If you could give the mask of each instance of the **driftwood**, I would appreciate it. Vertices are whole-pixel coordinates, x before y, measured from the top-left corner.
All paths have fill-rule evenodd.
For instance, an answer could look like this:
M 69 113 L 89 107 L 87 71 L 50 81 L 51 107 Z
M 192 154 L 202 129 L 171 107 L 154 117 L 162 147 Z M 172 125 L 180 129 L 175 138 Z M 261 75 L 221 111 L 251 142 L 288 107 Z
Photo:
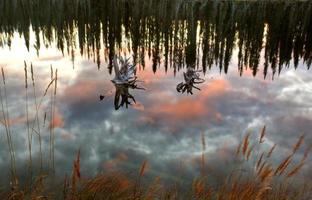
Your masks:
M 115 74 L 115 76 L 113 80 L 111 80 L 114 85 L 116 89 L 114 101 L 114 106 L 116 110 L 117 110 L 125 105 L 127 109 L 129 105 L 133 104 L 131 102 L 137 103 L 134 97 L 134 96 L 130 94 L 130 89 L 138 89 L 145 90 L 145 88 L 141 87 L 140 87 L 135 83 L 139 82 L 137 79 L 136 73 L 136 69 L 135 65 L 131 65 L 128 61 L 129 61 L 129 57 L 128 59 L 123 59 L 125 58 L 115 56 L 114 59 L 113 65 Z M 104 100 L 104 95 L 100 95 L 100 100 Z

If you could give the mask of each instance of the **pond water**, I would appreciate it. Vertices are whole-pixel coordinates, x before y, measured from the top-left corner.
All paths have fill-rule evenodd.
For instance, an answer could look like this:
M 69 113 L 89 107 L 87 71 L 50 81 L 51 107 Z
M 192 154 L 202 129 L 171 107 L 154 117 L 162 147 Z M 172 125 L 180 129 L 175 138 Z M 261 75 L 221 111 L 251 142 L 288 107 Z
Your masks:
M 234 157 L 236 149 L 246 132 L 253 131 L 252 138 L 257 139 L 261 128 L 266 125 L 265 147 L 270 148 L 276 143 L 278 147 L 273 159 L 278 162 L 288 153 L 301 135 L 305 133 L 305 144 L 312 143 L 312 83 L 310 67 L 312 59 L 312 4 L 308 2 L 295 2 L 289 3 L 193 1 L 172 0 L 168 1 L 138 0 L 128 1 L 102 0 L 84 1 L 20 0 L 2 0 L 0 4 L 0 65 L 5 72 L 7 104 L 3 95 L 4 107 L 8 109 L 12 141 L 14 147 L 17 175 L 26 180 L 29 163 L 29 134 L 32 138 L 32 166 L 34 171 L 55 169 L 55 173 L 63 178 L 65 174 L 70 174 L 76 153 L 80 148 L 81 162 L 81 173 L 85 176 L 93 176 L 103 171 L 118 170 L 129 172 L 138 169 L 146 159 L 149 165 L 149 174 L 171 181 L 186 181 L 200 173 L 200 160 L 202 153 L 201 135 L 205 136 L 207 164 L 216 176 L 213 180 L 231 170 L 235 164 Z M 113 63 L 115 54 L 130 59 L 129 63 L 136 63 L 137 86 L 145 89 L 126 88 L 126 92 L 113 84 L 115 75 Z M 1 186 L 5 187 L 9 180 L 11 165 L 5 126 L 1 126 L 0 153 Z M 189 67 L 196 69 L 204 82 L 196 85 L 200 90 L 193 88 L 193 94 L 179 93 L 176 88 L 179 83 L 185 82 L 184 75 Z M 124 94 L 131 94 L 135 101 L 129 97 L 130 105 L 118 103 L 116 99 Z M 304 166 L 303 175 L 311 179 L 311 157 Z M 25 84 L 24 60 L 27 66 L 27 90 Z M 304 148 L 300 148 L 296 161 L 304 154 Z M 31 63 L 35 85 L 35 96 L 32 83 Z M 57 75 L 57 80 L 51 81 L 51 67 L 53 72 L 52 79 Z M 51 147 L 51 134 L 53 139 L 53 151 Z M 2 96 L 5 87 L 1 84 Z

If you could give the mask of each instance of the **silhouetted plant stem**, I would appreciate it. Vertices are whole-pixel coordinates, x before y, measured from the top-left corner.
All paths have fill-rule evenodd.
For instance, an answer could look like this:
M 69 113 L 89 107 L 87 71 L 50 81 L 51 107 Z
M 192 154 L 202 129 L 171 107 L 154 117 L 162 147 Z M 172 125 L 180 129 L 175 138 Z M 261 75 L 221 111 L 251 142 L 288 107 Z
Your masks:
M 6 132 L 8 146 L 9 150 L 11 166 L 11 180 L 12 188 L 13 190 L 17 189 L 18 185 L 18 182 L 16 174 L 15 157 L 14 147 L 12 139 L 12 135 L 10 127 L 10 120 L 8 108 L 7 97 L 6 85 L 5 74 L 3 68 L 1 68 L 2 74 L 3 88 L 3 92 L 0 88 L 0 94 L 1 104 L 3 116 L 4 124 Z

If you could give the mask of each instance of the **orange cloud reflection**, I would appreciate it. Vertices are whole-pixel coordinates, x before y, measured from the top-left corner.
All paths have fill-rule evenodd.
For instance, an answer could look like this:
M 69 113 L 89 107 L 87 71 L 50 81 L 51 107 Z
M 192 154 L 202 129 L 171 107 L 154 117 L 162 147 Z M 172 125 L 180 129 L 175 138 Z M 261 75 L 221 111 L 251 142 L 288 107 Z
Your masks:
M 150 113 L 150 115 L 156 117 L 165 116 L 173 120 L 189 120 L 199 118 L 203 118 L 213 120 L 219 122 L 223 120 L 222 114 L 216 110 L 210 101 L 215 97 L 220 98 L 226 92 L 229 87 L 229 83 L 225 79 L 214 80 L 208 83 L 203 87 L 201 91 L 199 91 L 197 96 L 184 96 L 179 99 L 172 101 L 167 102 L 170 98 L 165 94 L 160 92 L 158 95 L 166 95 L 157 99 L 164 99 L 159 103 L 155 102 L 151 108 L 147 109 Z
M 55 128 L 59 127 L 59 128 L 63 127 L 65 123 L 62 116 L 58 110 L 56 109 L 53 119 L 50 123 L 49 128 Z

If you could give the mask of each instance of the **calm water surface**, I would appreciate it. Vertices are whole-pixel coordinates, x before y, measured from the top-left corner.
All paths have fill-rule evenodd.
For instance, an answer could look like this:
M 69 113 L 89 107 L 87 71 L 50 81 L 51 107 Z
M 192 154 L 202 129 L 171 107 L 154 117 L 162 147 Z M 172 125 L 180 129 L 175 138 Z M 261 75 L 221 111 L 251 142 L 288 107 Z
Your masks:
M 277 162 L 288 153 L 300 135 L 305 132 L 307 144 L 312 142 L 312 82 L 310 67 L 312 56 L 312 4 L 307 2 L 295 3 L 225 3 L 198 1 L 194 2 L 180 1 L 126 1 L 62 1 L 58 4 L 53 1 L 25 1 L 0 1 L 0 66 L 4 68 L 12 134 L 15 149 L 18 175 L 26 177 L 28 156 L 25 78 L 24 61 L 28 64 L 28 94 L 29 120 L 31 124 L 35 121 L 35 101 L 31 84 L 30 62 L 33 66 L 37 100 L 38 102 L 51 80 L 50 65 L 58 74 L 57 91 L 53 121 L 51 117 L 51 98 L 52 86 L 43 100 L 39 112 L 40 129 L 42 134 L 43 168 L 48 170 L 51 166 L 49 147 L 50 129 L 55 131 L 55 170 L 58 175 L 70 174 L 73 160 L 77 151 L 81 151 L 82 175 L 91 176 L 103 171 L 118 170 L 129 172 L 137 169 L 145 159 L 149 164 L 149 171 L 152 176 L 160 176 L 167 180 L 186 180 L 199 172 L 201 152 L 201 133 L 206 137 L 206 150 L 208 167 L 215 169 L 214 174 L 222 175 L 234 167 L 233 157 L 235 150 L 245 132 L 252 131 L 255 139 L 263 126 L 267 127 L 266 145 L 268 149 L 276 143 L 279 147 L 274 158 Z M 146 90 L 129 89 L 130 94 L 137 100 L 135 104 L 116 109 L 114 103 L 116 88 L 111 81 L 115 75 L 112 69 L 112 60 L 115 53 L 130 58 L 130 62 L 137 62 L 138 85 Z M 183 74 L 188 66 L 194 66 L 205 80 L 192 95 L 178 93 L 175 86 L 184 80 Z M 5 134 L 0 135 L 0 156 L 1 184 L 8 182 L 10 165 Z M 33 166 L 39 170 L 39 148 L 37 135 L 33 130 Z M 312 162 L 310 158 L 304 168 L 304 176 L 310 179 Z M 297 160 L 305 151 L 301 148 Z M 105 95 L 101 102 L 99 95 Z M 4 133 L 4 125 L 0 131 Z

